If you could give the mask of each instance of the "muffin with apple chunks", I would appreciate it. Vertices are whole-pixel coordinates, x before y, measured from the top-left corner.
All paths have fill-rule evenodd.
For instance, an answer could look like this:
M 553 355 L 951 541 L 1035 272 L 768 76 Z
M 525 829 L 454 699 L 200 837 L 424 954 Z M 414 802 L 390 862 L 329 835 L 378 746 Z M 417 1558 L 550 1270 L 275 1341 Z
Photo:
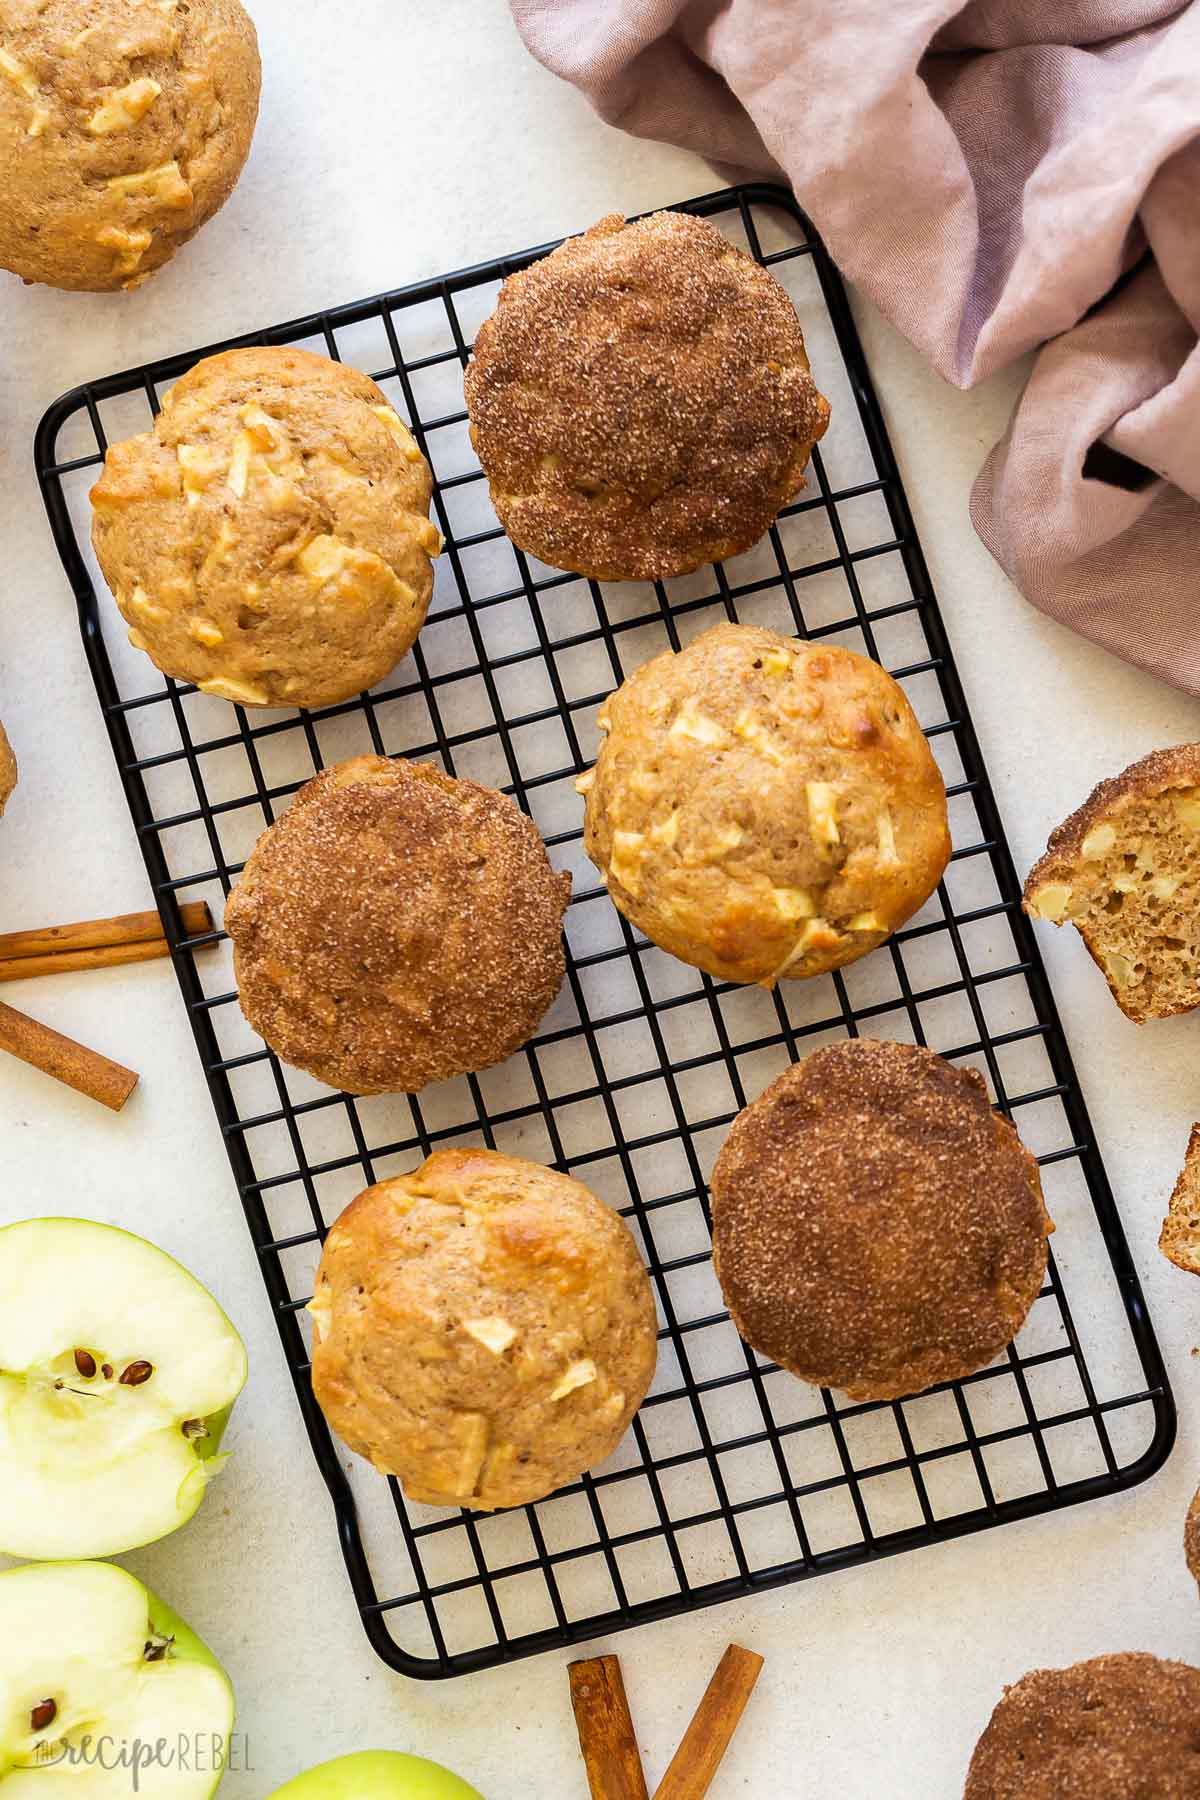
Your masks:
M 615 213 L 504 283 L 496 312 L 479 330 L 465 380 L 471 434 L 501 522 L 514 544 L 551 565 L 604 580 L 648 580 L 676 576 L 751 547 L 802 487 L 812 447 L 827 429 L 829 406 L 814 384 L 795 307 L 778 281 L 707 222 L 687 214 L 662 212 L 629 224 Z
M 319 707 L 347 699 L 381 680 L 410 649 L 425 619 L 442 537 L 429 518 L 431 471 L 408 430 L 375 383 L 355 369 L 294 347 L 234 350 L 200 361 L 167 394 L 151 431 L 109 447 L 102 476 L 92 491 L 94 547 L 134 645 L 167 674 L 244 706 Z
M 414 1173 L 378 1184 L 362 1193 L 334 1224 L 326 1240 L 310 1308 L 314 1323 L 312 1370 L 315 1396 L 332 1428 L 354 1450 L 399 1480 L 411 1501 L 488 1510 L 536 1502 L 615 1451 L 649 1386 L 656 1363 L 656 1315 L 648 1278 L 625 1222 L 579 1182 L 540 1165 L 472 1146 L 436 1152 Z
M 224 910 L 242 1010 L 252 1026 L 283 1059 L 337 1088 L 357 1093 L 408 1091 L 503 1061 L 533 1034 L 565 975 L 560 923 L 571 893 L 570 875 L 553 871 L 537 828 L 507 796 L 424 764 L 364 755 L 323 771 L 300 790 L 285 814 L 261 836 Z
M 11 0 L 0 11 L 0 264 L 27 280 L 69 289 L 101 291 L 136 287 L 170 258 L 227 200 L 247 158 L 258 112 L 261 72 L 255 28 L 238 0 Z
M 973 1068 L 959 1069 L 922 1047 L 891 1042 L 850 1040 L 818 1050 L 784 1073 L 736 1117 L 712 1176 L 714 1263 L 733 1321 L 748 1344 L 807 1382 L 844 1391 L 857 1402 L 899 1398 L 983 1369 L 1014 1338 L 1039 1292 L 1046 1272 L 1048 1228 L 1036 1163 L 1009 1122 L 991 1109 L 984 1080 Z
M 1081 807 L 1052 832 L 1046 853 L 1029 873 L 1024 890 L 1024 909 L 1031 917 L 1075 925 L 1121 1010 L 1135 1023 L 1182 1013 L 1200 1006 L 1200 742 L 1154 751 L 1111 779 L 1101 782 Z
M 856 960 L 881 943 L 923 904 L 942 876 L 950 851 L 944 783 L 912 709 L 898 684 L 876 663 L 838 646 L 803 642 L 754 626 L 722 623 L 677 652 L 666 651 L 637 670 L 605 704 L 598 719 L 604 738 L 595 767 L 576 784 L 586 796 L 585 846 L 619 910 L 662 949 L 722 980 L 764 983 L 808 977 Z

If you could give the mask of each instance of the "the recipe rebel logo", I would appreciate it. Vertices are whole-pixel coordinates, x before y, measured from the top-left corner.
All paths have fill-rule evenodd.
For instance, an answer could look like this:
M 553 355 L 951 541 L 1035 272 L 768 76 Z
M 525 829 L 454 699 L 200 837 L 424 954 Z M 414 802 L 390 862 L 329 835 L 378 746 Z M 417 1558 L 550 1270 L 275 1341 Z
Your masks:
M 84 1734 L 72 1743 L 64 1740 L 39 1744 L 30 1765 L 33 1770 L 52 1767 L 97 1768 L 110 1772 L 127 1770 L 131 1793 L 140 1794 L 145 1770 L 165 1769 L 218 1776 L 228 1772 L 254 1772 L 248 1736 L 238 1732 L 229 1737 L 199 1733 L 147 1739 Z

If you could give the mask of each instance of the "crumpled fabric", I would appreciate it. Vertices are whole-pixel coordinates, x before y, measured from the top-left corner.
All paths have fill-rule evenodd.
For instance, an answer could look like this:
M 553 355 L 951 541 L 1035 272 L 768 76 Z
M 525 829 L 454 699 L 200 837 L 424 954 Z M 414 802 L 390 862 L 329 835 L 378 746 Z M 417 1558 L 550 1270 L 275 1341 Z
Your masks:
M 952 384 L 967 387 L 1042 345 L 1005 437 L 991 452 L 972 492 L 971 515 L 981 538 L 1031 603 L 1111 651 L 1193 694 L 1200 691 L 1200 5 L 1154 0 L 908 0 L 543 0 L 509 0 L 527 45 L 548 68 L 583 89 L 604 119 L 633 133 L 686 146 L 725 167 L 787 178 L 839 264 Z

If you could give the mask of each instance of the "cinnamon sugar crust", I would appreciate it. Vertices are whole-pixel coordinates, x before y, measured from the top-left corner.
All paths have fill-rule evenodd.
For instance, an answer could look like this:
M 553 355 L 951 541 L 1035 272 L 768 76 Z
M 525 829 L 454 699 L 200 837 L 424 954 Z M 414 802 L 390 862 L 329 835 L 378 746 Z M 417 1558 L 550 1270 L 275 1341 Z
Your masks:
M 1200 1800 L 1200 1669 L 1141 1652 L 1101 1656 L 1063 1669 L 1034 1671 L 1006 1690 L 973 1754 L 963 1800 Z
M 239 1001 L 250 1024 L 283 1059 L 335 1087 L 358 1093 L 409 1091 L 502 1061 L 532 1035 L 565 975 L 560 925 L 570 894 L 570 876 L 554 872 L 535 826 L 507 796 L 423 764 L 366 756 L 326 769 L 301 789 L 286 813 L 262 835 L 225 907 L 225 927 L 233 942 Z
M 811 448 L 826 430 L 830 408 L 813 383 L 796 310 L 780 283 L 703 219 L 664 211 L 632 224 L 614 213 L 504 284 L 496 311 L 477 336 L 465 383 L 472 435 L 500 519 L 515 545 L 553 566 L 601 579 L 659 580 L 748 549 L 803 486 Z
M 737 1117 L 717 1160 L 712 1180 L 715 1266 L 733 1320 L 748 1343 L 806 1381 L 847 1392 L 856 1401 L 908 1396 L 986 1366 L 1017 1333 L 1045 1279 L 1048 1228 L 1036 1165 L 1010 1123 L 992 1110 L 979 1072 L 954 1067 L 922 1047 L 852 1039 L 817 1051 L 779 1077 Z

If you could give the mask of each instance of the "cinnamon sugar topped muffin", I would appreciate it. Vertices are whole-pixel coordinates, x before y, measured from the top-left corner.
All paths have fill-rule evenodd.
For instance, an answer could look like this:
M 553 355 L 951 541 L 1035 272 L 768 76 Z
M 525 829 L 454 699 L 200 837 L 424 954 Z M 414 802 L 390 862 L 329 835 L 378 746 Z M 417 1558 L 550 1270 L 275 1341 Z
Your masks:
M 1062 1669 L 1034 1671 L 1006 1690 L 972 1756 L 963 1800 L 1200 1800 L 1200 1668 L 1142 1653 L 1126 1653 L 1099 1657 Z
M 406 1092 L 502 1061 L 531 1036 L 564 980 L 561 922 L 570 894 L 570 876 L 553 871 L 536 827 L 507 796 L 424 764 L 364 755 L 327 769 L 304 786 L 281 818 L 262 835 L 225 907 L 225 927 L 232 939 L 240 1005 L 250 1024 L 283 1059 L 335 1087 L 357 1093 Z
M 812 446 L 825 432 L 830 408 L 813 383 L 796 310 L 780 283 L 708 223 L 684 213 L 663 212 L 632 224 L 613 214 L 504 283 L 497 310 L 478 332 L 465 383 L 472 435 L 501 521 L 515 545 L 551 565 L 601 579 L 655 579 L 675 576 L 749 548 L 802 487 Z
M 955 1067 L 924 1048 L 888 1041 L 851 1040 L 816 1051 L 784 1073 L 737 1116 L 715 1165 L 712 1182 L 714 1265 L 734 1322 L 749 1345 L 809 1382 L 845 1391 L 854 1400 L 880 1400 L 909 1395 L 982 1369 L 1012 1340 L 1040 1291 L 1047 1265 L 1047 1222 L 1036 1164 L 1010 1123 L 991 1108 L 983 1079 L 975 1069 Z
M 0 264 L 28 280 L 68 289 L 105 290 L 136 287 L 169 259 L 226 201 L 246 161 L 257 116 L 261 75 L 255 28 L 237 0 L 0 0 Z

